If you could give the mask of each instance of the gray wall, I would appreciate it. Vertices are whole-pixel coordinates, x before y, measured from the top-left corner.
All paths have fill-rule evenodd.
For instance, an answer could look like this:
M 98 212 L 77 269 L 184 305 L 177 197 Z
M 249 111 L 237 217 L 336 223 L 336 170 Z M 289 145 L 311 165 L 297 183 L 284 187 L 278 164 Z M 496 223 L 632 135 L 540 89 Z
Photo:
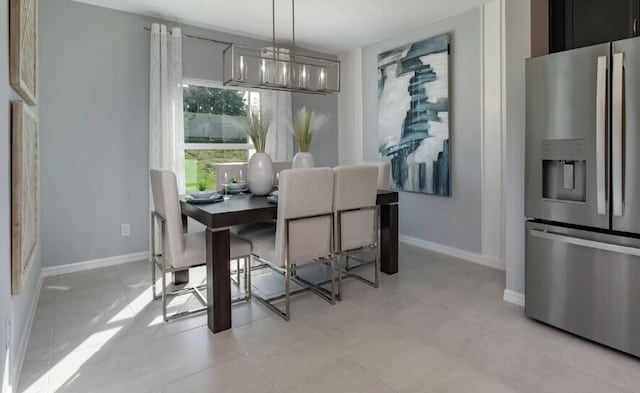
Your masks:
M 10 109 L 10 101 L 21 98 L 9 87 L 8 54 L 8 0 L 0 0 L 0 96 L 2 100 L 0 107 L 0 252 L 0 306 L 0 344 L 3 349 L 3 353 L 0 357 L 0 378 L 6 375 L 13 377 L 16 371 L 16 357 L 20 352 L 19 344 L 26 344 L 27 334 L 26 330 L 30 308 L 38 289 L 37 285 L 41 270 L 40 252 L 38 252 L 27 276 L 25 285 L 21 295 L 11 296 L 11 238 L 10 233 L 11 221 L 11 198 Z M 9 364 L 6 364 L 7 354 L 5 348 L 5 339 L 8 334 L 6 330 L 7 322 L 11 331 L 9 335 Z
M 402 234 L 439 244 L 477 253 L 482 253 L 481 158 L 481 23 L 480 8 L 364 48 L 363 55 L 363 92 L 364 96 L 363 111 L 364 138 L 363 142 L 364 158 L 370 160 L 378 158 L 377 91 L 377 55 L 383 51 L 443 33 L 452 33 L 451 78 L 451 97 L 452 196 L 447 198 L 411 193 L 400 193 L 400 230 Z
M 525 59 L 530 57 L 531 49 L 530 20 L 530 0 L 512 0 L 505 3 L 506 43 L 506 138 L 505 142 L 506 159 L 504 179 L 505 199 L 505 258 L 507 270 L 507 289 L 524 295 L 525 285 L 525 214 L 524 210 L 525 190 L 524 180 L 525 170 L 524 156 L 525 152 Z
M 0 359 L 0 376 L 4 376 L 6 372 L 6 361 L 7 353 L 4 345 L 4 339 L 6 335 L 6 321 L 11 319 L 11 292 L 10 246 L 11 242 L 10 231 L 10 215 L 11 209 L 10 194 L 11 190 L 10 159 L 10 126 L 9 107 L 10 91 L 8 73 L 8 0 L 0 0 L 0 96 L 2 100 L 0 107 L 0 262 L 0 310 L 0 343 L 2 350 L 2 355 Z M 0 389 L 7 388 L 3 385 Z
M 151 18 L 63 0 L 40 1 L 41 110 L 43 182 L 42 187 L 43 245 L 44 266 L 52 266 L 133 253 L 147 250 L 148 212 L 148 137 L 149 33 L 142 28 L 152 24 Z M 183 65 L 185 78 L 222 80 L 222 46 L 186 38 L 183 42 Z M 185 33 L 226 41 L 257 45 L 265 43 L 245 38 L 182 25 Z M 319 142 L 318 162 L 337 163 L 337 132 Z M 330 117 L 337 119 L 337 97 L 327 96 L 308 102 L 334 111 Z M 131 224 L 131 237 L 119 236 L 122 222 Z M 298 97 L 294 97 L 294 107 L 298 105 Z
M 322 166 L 332 167 L 338 165 L 338 114 L 337 99 L 329 99 L 325 96 L 299 93 L 293 93 L 292 98 L 292 108 L 294 116 L 299 108 L 305 107 L 319 113 L 329 114 L 329 118 L 322 128 L 318 129 L 314 134 L 311 150 L 314 156 L 314 164 L 319 167 Z

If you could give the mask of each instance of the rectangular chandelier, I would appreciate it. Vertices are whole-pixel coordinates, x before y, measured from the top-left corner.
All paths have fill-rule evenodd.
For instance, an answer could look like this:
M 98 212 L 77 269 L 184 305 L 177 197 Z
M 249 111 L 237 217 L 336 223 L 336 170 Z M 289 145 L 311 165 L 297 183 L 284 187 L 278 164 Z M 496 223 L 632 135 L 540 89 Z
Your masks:
M 321 94 L 338 93 L 340 89 L 340 61 L 336 60 L 295 54 L 287 48 L 257 48 L 235 44 L 230 44 L 223 52 L 223 74 L 224 86 L 231 86 Z

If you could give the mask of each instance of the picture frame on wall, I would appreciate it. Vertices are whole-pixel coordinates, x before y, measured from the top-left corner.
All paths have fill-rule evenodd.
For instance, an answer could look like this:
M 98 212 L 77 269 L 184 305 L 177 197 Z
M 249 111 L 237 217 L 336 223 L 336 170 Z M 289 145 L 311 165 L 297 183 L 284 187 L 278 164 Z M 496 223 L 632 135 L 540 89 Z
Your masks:
M 10 0 L 10 83 L 13 88 L 24 100 L 28 105 L 33 106 L 37 105 L 38 89 L 37 83 L 38 67 L 38 43 L 37 18 L 38 0 Z
M 39 159 L 39 137 L 38 120 L 35 114 L 21 101 L 12 101 L 11 106 L 12 111 L 11 122 L 12 135 L 11 142 L 11 269 L 12 294 L 18 294 L 22 291 L 25 279 L 37 253 L 39 240 L 39 174 L 40 170 Z
M 391 188 L 398 191 L 413 192 L 446 197 L 451 196 L 451 170 L 450 87 L 451 35 L 446 33 L 388 50 L 378 55 L 378 103 L 379 153 L 382 158 L 391 162 Z

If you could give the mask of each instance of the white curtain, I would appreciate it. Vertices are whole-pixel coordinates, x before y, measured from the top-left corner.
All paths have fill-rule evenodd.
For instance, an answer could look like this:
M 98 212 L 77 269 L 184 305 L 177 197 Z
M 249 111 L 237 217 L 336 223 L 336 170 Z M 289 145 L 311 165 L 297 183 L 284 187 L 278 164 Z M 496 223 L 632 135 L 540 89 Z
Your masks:
M 175 172 L 177 179 L 179 193 L 183 194 L 185 190 L 184 157 L 184 130 L 183 107 L 182 78 L 182 34 L 180 28 L 173 28 L 169 34 L 166 26 L 155 23 L 151 26 L 150 65 L 150 107 L 149 130 L 149 164 L 152 169 L 167 169 Z
M 261 92 L 260 100 L 261 110 L 264 113 L 270 113 L 273 119 L 273 123 L 267 137 L 266 147 L 266 151 L 274 162 L 278 162 L 291 161 L 293 156 L 293 138 L 290 127 L 290 123 L 292 118 L 292 106 L 291 93 L 279 91 L 270 91 L 266 90 Z
M 293 156 L 293 137 L 291 133 L 290 123 L 292 118 L 292 100 L 290 92 L 267 90 L 262 90 L 260 97 L 261 112 L 271 114 L 273 123 L 267 137 L 266 147 L 266 151 L 274 162 L 278 162 L 291 161 Z M 289 60 L 289 53 L 288 49 L 280 48 L 276 56 L 278 60 Z M 274 57 L 273 47 L 267 47 L 262 49 L 262 55 L 268 58 Z M 284 61 L 281 65 L 285 66 Z M 278 73 L 276 72 L 273 77 Z

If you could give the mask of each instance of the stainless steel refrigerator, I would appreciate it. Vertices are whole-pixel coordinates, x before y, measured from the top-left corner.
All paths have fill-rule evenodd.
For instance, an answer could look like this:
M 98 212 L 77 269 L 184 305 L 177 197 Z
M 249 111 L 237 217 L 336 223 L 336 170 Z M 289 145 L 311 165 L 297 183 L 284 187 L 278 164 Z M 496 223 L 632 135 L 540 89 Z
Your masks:
M 535 319 L 636 356 L 640 356 L 640 39 L 630 39 L 528 59 L 526 63 L 526 288 L 526 314 Z

